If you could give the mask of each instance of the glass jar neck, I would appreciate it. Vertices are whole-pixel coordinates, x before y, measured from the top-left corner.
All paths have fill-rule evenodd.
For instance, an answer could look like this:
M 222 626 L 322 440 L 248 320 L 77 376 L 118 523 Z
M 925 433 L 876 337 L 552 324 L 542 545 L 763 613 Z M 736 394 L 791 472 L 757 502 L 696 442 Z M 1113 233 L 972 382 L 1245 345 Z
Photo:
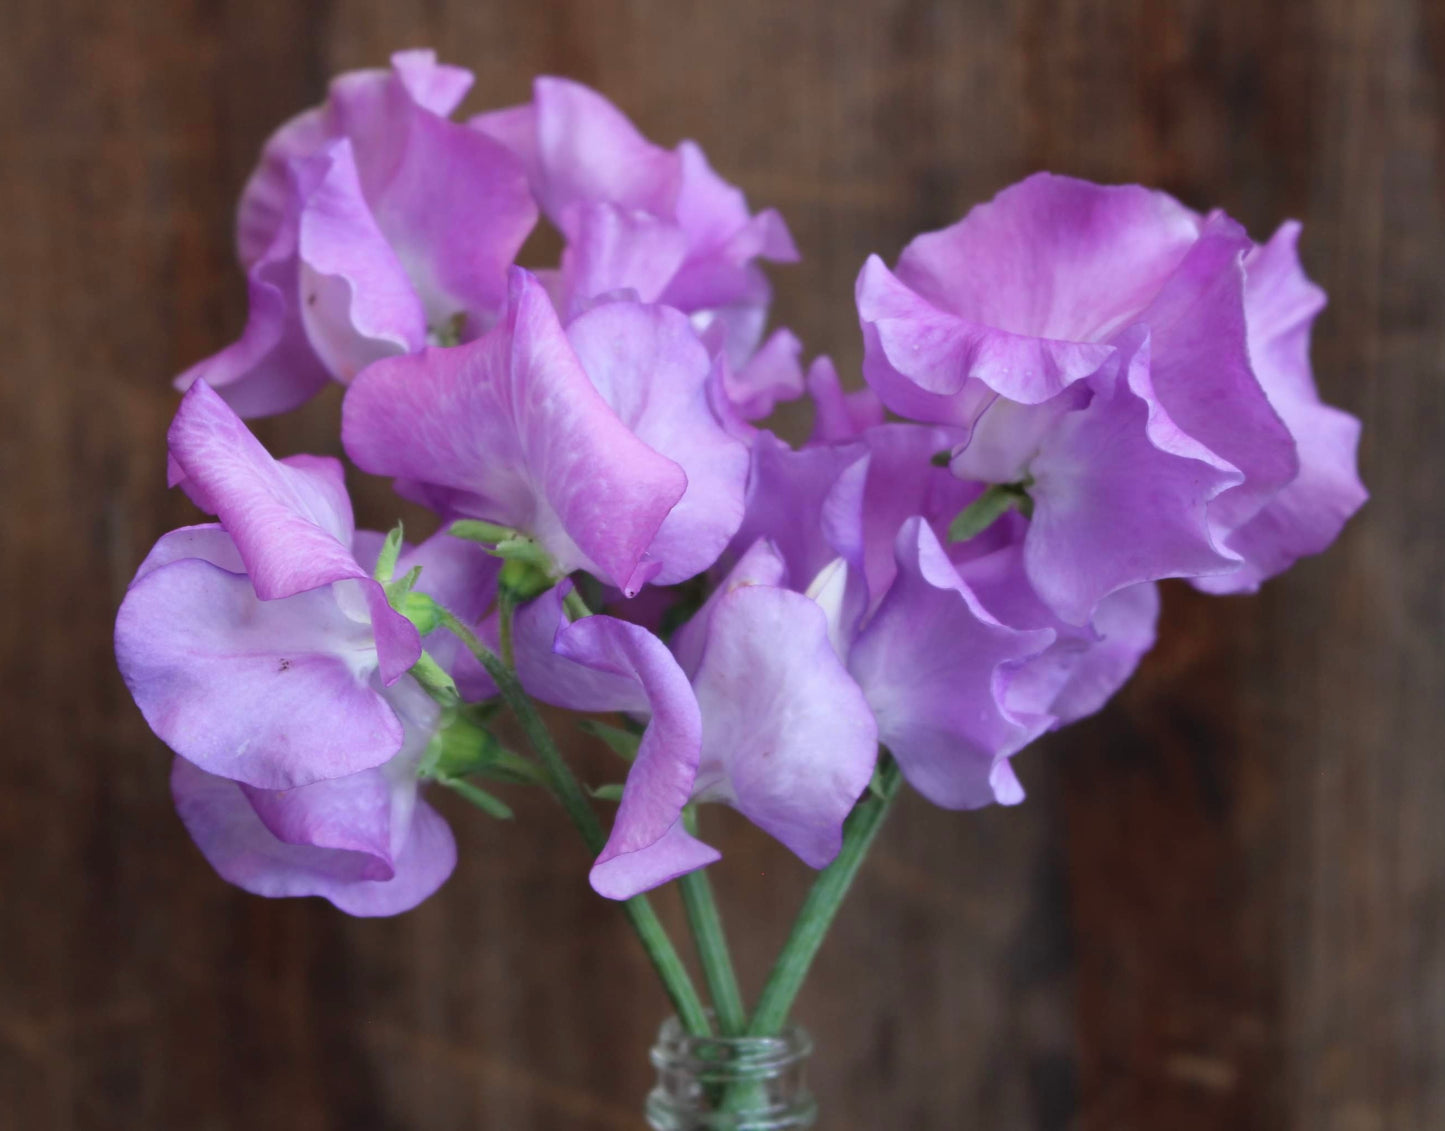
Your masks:
M 775 1037 L 694 1037 L 687 1034 L 675 1017 L 664 1022 L 650 1056 L 657 1071 L 657 1083 L 647 1099 L 647 1118 L 653 1131 L 790 1131 L 814 1127 L 817 1107 L 804 1079 L 805 1063 L 813 1048 L 810 1036 L 794 1025 Z

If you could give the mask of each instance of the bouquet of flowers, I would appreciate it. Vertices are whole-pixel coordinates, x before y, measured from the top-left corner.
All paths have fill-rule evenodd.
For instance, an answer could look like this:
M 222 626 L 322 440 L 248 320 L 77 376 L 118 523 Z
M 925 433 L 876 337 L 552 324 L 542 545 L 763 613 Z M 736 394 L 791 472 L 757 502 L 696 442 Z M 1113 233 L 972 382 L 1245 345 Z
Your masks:
M 221 877 L 259 896 L 322 896 L 350 915 L 397 915 L 435 893 L 457 864 L 454 837 L 423 791 L 449 788 L 495 819 L 509 817 L 506 790 L 548 790 L 594 853 L 590 886 L 626 910 L 673 1000 L 649 1112 L 655 1127 L 804 1127 L 812 1106 L 791 1074 L 806 1039 L 786 1024 L 796 991 L 892 801 L 905 782 L 935 804 L 962 810 L 1025 799 L 1011 760 L 1040 735 L 1101 709 L 1154 642 L 1160 578 L 1183 578 L 1209 594 L 1244 593 L 1332 541 L 1366 496 L 1354 469 L 1358 421 L 1319 400 L 1307 358 L 1311 324 L 1325 298 L 1301 271 L 1293 222 L 1259 244 L 1224 213 L 1199 214 L 1161 192 L 1036 174 L 907 247 L 893 267 L 872 256 L 856 281 L 865 385 L 848 392 L 826 356 L 810 361 L 788 329 L 767 330 L 770 286 L 760 264 L 798 258 L 779 214 L 753 211 L 692 142 L 658 148 L 596 91 L 543 77 L 527 104 L 452 121 L 472 76 L 419 50 L 334 80 L 325 103 L 285 123 L 269 141 L 240 201 L 236 240 L 251 305 L 241 338 L 178 377 L 182 398 L 169 434 L 169 480 L 215 520 L 166 533 L 141 564 L 116 618 L 117 662 L 146 721 L 176 755 L 170 782 L 182 822 Z M 703 803 L 728 804 L 821 872 L 771 976 L 749 1010 L 738 987 L 704 868 L 720 858 L 697 824 Z M 242 420 L 296 408 L 333 380 L 346 384 L 340 436 L 350 460 L 440 516 L 439 532 L 420 542 L 356 528 L 339 460 L 267 453 Z M 537 702 L 587 715 L 583 728 L 618 754 L 618 783 L 581 784 L 549 733 Z M 708 1006 L 643 893 L 679 881 L 712 1006 Z M 779 402 L 804 397 L 814 404 L 812 436 L 794 447 L 760 424 Z M 529 272 L 514 261 L 542 216 L 564 241 L 557 266 Z

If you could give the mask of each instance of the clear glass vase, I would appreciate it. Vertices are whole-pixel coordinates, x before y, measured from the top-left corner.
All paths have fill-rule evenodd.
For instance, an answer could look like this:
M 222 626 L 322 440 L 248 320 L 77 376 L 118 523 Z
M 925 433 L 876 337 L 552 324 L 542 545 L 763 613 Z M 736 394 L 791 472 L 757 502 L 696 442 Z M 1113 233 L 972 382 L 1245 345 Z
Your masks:
M 647 1098 L 646 1114 L 652 1131 L 789 1131 L 814 1127 L 818 1108 L 805 1083 L 805 1065 L 814 1045 L 805 1030 L 792 1025 L 778 1037 L 695 1037 L 688 1035 L 675 1017 L 664 1022 L 650 1056 L 657 1071 L 657 1084 Z

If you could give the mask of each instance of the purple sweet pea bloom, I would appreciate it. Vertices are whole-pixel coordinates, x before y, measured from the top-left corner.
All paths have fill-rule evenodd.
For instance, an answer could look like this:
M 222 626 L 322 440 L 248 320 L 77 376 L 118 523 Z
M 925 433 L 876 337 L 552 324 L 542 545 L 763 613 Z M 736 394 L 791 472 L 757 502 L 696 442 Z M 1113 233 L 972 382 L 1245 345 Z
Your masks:
M 816 868 L 826 865 L 840 850 L 842 822 L 869 782 L 876 755 L 877 729 L 863 696 L 832 651 L 825 612 L 804 595 L 735 576 L 708 605 L 703 643 L 678 657 L 643 627 L 601 615 L 566 623 L 560 589 L 551 591 L 524 609 L 518 624 L 518 671 L 527 689 L 541 699 L 576 709 L 625 711 L 649 721 L 628 779 L 611 834 L 592 871 L 593 888 L 609 898 L 625 898 L 718 859 L 716 851 L 690 835 L 682 825 L 682 810 L 689 802 L 727 802 Z M 779 567 L 753 561 L 760 575 L 776 576 Z
M 396 54 L 391 70 L 356 71 L 334 79 L 327 102 L 284 124 L 268 142 L 242 197 L 238 215 L 237 252 L 248 274 L 250 317 L 240 340 L 185 372 L 176 382 L 183 390 L 201 378 L 217 388 L 241 414 L 251 416 L 283 411 L 302 403 L 333 378 L 346 382 L 377 358 L 416 350 L 455 319 L 474 334 L 492 323 L 506 298 L 506 271 L 538 215 L 520 161 L 502 145 L 446 118 L 472 83 L 468 71 L 436 65 L 434 52 L 414 51 Z
M 320 895 L 348 914 L 360 916 L 393 915 L 412 908 L 436 891 L 450 874 L 456 862 L 456 846 L 447 823 L 418 796 L 418 768 L 438 722 L 438 708 L 414 680 L 406 679 L 384 693 L 389 705 L 403 722 L 405 737 L 400 750 L 383 766 L 282 791 L 262 789 L 208 773 L 182 757 L 175 758 L 171 780 L 173 796 L 183 822 L 209 862 L 224 879 L 254 894 L 272 897 Z
M 723 430 L 709 404 L 710 359 L 680 311 L 622 301 L 601 304 L 563 329 L 545 292 L 532 275 L 518 269 L 513 274 L 513 294 L 507 317 L 481 340 L 456 348 L 387 359 L 372 366 L 347 392 L 342 436 L 349 454 L 364 470 L 398 477 L 400 490 L 451 516 L 474 516 L 526 532 L 548 550 L 560 575 L 584 568 L 631 597 L 646 581 L 672 585 L 709 567 L 741 522 L 748 459 L 746 447 Z
M 600 296 L 629 291 L 642 301 L 666 304 L 688 313 L 714 349 L 723 351 L 734 371 L 741 373 L 761 339 L 771 289 L 755 261 L 794 262 L 799 256 L 784 222 L 773 209 L 752 215 L 741 192 L 717 176 L 696 144 L 686 140 L 670 152 L 645 139 L 625 115 L 597 92 L 570 80 L 544 77 L 536 79 L 531 103 L 474 117 L 469 125 L 505 144 L 522 159 L 544 212 L 564 235 L 567 245 L 557 283 L 558 308 L 569 318 Z
M 352 552 L 353 520 L 339 462 L 313 456 L 274 461 L 219 396 L 202 382 L 186 393 L 170 431 L 172 477 L 221 522 L 164 535 L 139 569 L 116 616 L 116 651 L 121 673 L 152 729 L 177 753 L 207 772 L 265 789 L 289 789 L 366 770 L 390 760 L 402 745 L 402 727 L 382 690 L 399 682 L 421 654 L 417 630 L 388 604 L 384 591 L 357 562 Z
M 1208 589 L 1243 589 L 1331 539 L 1363 496 L 1353 473 L 1353 427 L 1349 418 L 1318 405 L 1303 349 L 1316 297 L 1297 270 L 1292 234 L 1259 250 L 1237 224 L 1218 214 L 1203 219 L 1162 193 L 1038 175 L 1012 187 L 949 229 L 916 238 L 892 273 L 873 257 L 858 278 L 858 305 L 865 338 L 865 376 L 885 405 L 906 416 L 967 430 L 952 452 L 952 471 L 965 480 L 1018 485 L 1030 494 L 1033 514 L 1025 560 L 1031 584 L 1064 621 L 1083 626 L 1104 597 L 1138 583 L 1168 576 L 1190 577 Z

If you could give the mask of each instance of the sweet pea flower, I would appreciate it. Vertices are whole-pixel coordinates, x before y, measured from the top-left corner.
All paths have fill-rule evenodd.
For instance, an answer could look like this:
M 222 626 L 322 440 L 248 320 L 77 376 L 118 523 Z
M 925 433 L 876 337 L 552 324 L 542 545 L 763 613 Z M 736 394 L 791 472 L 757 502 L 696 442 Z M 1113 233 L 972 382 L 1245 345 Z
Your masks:
M 356 71 L 334 79 L 326 102 L 287 122 L 270 138 L 241 198 L 236 249 L 248 276 L 249 318 L 240 340 L 185 372 L 176 382 L 183 389 L 204 378 L 245 417 L 285 411 L 306 401 L 332 379 L 347 382 L 377 358 L 419 350 L 430 337 L 478 333 L 493 322 L 506 299 L 506 271 L 538 216 L 521 163 L 509 149 L 447 118 L 473 82 L 469 71 L 437 64 L 433 51 L 409 51 L 394 55 L 391 70 Z
M 404 728 L 384 693 L 404 678 L 421 653 L 420 636 L 408 620 L 390 607 L 384 590 L 355 560 L 352 511 L 339 462 L 309 455 L 274 461 L 217 393 L 200 381 L 184 397 L 169 433 L 173 481 L 221 521 L 163 535 L 141 566 L 116 616 L 116 650 L 121 673 L 152 730 L 177 754 L 209 773 L 264 790 L 287 790 L 381 766 L 401 750 Z
M 271 897 L 322 896 L 343 911 L 356 916 L 387 916 L 409 910 L 434 893 L 453 871 L 458 853 L 447 822 L 419 796 L 418 769 L 438 723 L 439 708 L 414 680 L 407 678 L 381 693 L 404 727 L 401 750 L 379 767 L 286 790 L 262 789 L 207 772 L 181 756 L 174 759 L 171 788 L 181 819 L 205 857 L 222 878 L 254 894 Z
M 774 552 L 760 547 L 691 622 L 702 634 L 675 656 L 659 638 L 641 626 L 599 614 L 568 623 L 559 586 L 521 610 L 517 626 L 519 676 L 531 695 L 573 710 L 625 712 L 648 721 L 609 836 L 591 871 L 592 887 L 604 896 L 622 900 L 719 859 L 717 851 L 691 835 L 683 825 L 683 809 L 692 802 L 728 803 L 815 868 L 824 867 L 840 850 L 843 822 L 871 779 L 877 748 L 877 729 L 865 699 L 832 651 L 825 612 L 809 598 L 773 584 L 782 565 Z
M 736 393 L 745 416 L 751 420 L 770 412 L 772 400 L 797 398 L 804 391 L 796 341 L 787 331 L 777 331 L 756 355 L 772 291 L 756 261 L 794 262 L 799 256 L 784 221 L 774 209 L 752 214 L 742 193 L 717 175 L 696 143 L 685 141 L 671 151 L 652 144 L 607 98 L 581 84 L 561 78 L 536 78 L 532 102 L 471 118 L 471 127 L 507 145 L 524 163 L 542 210 L 567 240 L 561 266 L 551 279 L 559 310 L 569 319 L 600 296 L 626 292 L 644 302 L 669 305 L 688 313 L 713 350 L 722 352 L 735 376 Z
M 1259 250 L 1239 226 L 1220 213 L 1202 218 L 1163 193 L 1039 174 L 1005 191 L 951 228 L 914 239 L 892 273 L 874 256 L 860 275 L 856 296 L 865 338 L 865 376 L 885 405 L 908 418 L 960 427 L 966 435 L 950 452 L 955 475 L 1027 493 L 1033 515 L 1023 554 L 1030 583 L 1062 620 L 1084 626 L 1105 596 L 1141 582 L 1182 575 L 1214 588 L 1241 588 L 1329 541 L 1363 497 L 1354 474 L 1354 430 L 1342 415 L 1318 406 L 1302 345 L 1317 296 L 1302 282 L 1290 234 Z
M 480 518 L 531 535 L 550 555 L 559 576 L 582 568 L 632 597 L 648 581 L 667 586 L 692 576 L 712 565 L 741 522 L 748 461 L 747 448 L 724 430 L 710 407 L 708 393 L 712 363 L 684 315 L 671 308 L 620 301 L 601 304 L 562 327 L 547 294 L 532 275 L 515 268 L 508 314 L 496 327 L 477 341 L 452 349 L 434 349 L 377 362 L 351 386 L 344 403 L 343 438 L 348 453 L 365 471 L 397 477 L 399 490 L 447 515 Z
M 867 429 L 849 443 L 792 450 L 770 435 L 756 440 L 748 511 L 732 553 L 758 538 L 777 548 L 783 575 L 814 597 L 827 613 L 832 644 L 876 714 L 880 741 L 892 751 L 909 783 L 937 804 L 960 809 L 1022 800 L 1023 792 L 1010 766 L 1011 757 L 1044 732 L 1098 710 L 1123 683 L 1153 642 L 1158 599 L 1153 584 L 1132 585 L 1102 600 L 1085 627 L 1064 623 L 1034 592 L 1024 567 L 1023 546 L 1028 524 L 1019 514 L 1007 515 L 978 537 L 952 546 L 944 541 L 949 520 L 981 492 L 982 484 L 962 482 L 928 458 L 959 439 L 958 429 L 887 423 Z M 686 643 L 686 628 L 675 643 L 680 654 Z

